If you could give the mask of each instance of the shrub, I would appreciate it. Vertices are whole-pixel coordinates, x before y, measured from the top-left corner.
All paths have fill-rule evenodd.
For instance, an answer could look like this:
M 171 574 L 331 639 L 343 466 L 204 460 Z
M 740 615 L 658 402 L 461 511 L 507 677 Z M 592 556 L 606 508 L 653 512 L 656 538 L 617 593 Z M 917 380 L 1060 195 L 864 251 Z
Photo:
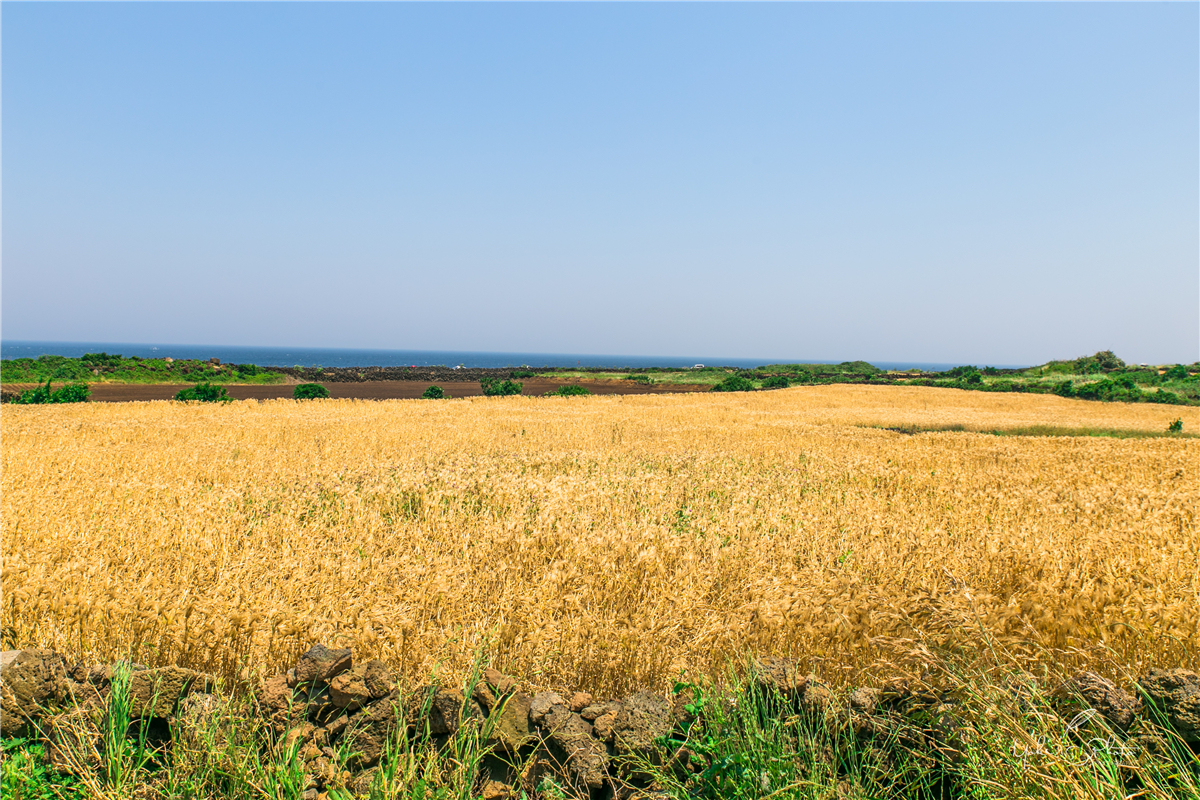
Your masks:
M 1183 427 L 1182 418 L 1178 418 L 1169 424 L 1167 429 L 1169 433 L 1181 433 Z
M 739 375 L 735 375 L 727 378 L 714 386 L 710 391 L 719 392 L 733 392 L 754 391 L 755 387 L 749 380 Z
M 431 385 L 422 393 L 421 398 L 424 399 L 444 399 L 446 395 L 443 389 L 439 386 L 435 385 Z
M 1092 356 L 1082 357 L 1075 360 L 1073 366 L 1076 373 L 1081 374 L 1093 374 L 1112 371 L 1124 367 L 1125 363 L 1110 350 L 1098 352 Z
M 1120 374 L 1112 379 L 1114 384 L 1130 392 L 1136 393 L 1140 391 L 1135 376 L 1130 374 Z
M 593 393 L 583 386 L 575 385 L 559 386 L 556 390 L 546 393 L 546 396 L 579 396 L 590 395 Z
M 1179 395 L 1173 392 L 1158 389 L 1156 392 L 1143 394 L 1142 398 L 1149 402 L 1164 404 L 1172 404 L 1177 405 L 1186 404 L 1186 401 Z
M 192 387 L 184 389 L 176 394 L 175 399 L 181 401 L 220 402 L 227 402 L 231 400 L 228 396 L 226 389 L 222 386 L 217 386 L 210 383 L 200 383 Z
M 518 395 L 521 393 L 523 387 L 522 383 L 509 380 L 502 381 L 495 378 L 485 377 L 480 381 L 484 396 L 495 396 Z
M 238 364 L 233 367 L 240 376 L 253 376 L 259 374 L 259 369 L 257 365 L 251 364 Z
M 1163 377 L 1170 380 L 1183 380 L 1188 378 L 1189 374 L 1187 368 L 1180 364 L 1176 364 L 1165 371 Z
M 529 370 L 515 370 L 511 372 L 511 378 L 531 378 L 536 377 L 537 373 Z
M 89 398 L 91 392 L 85 383 L 71 383 L 57 390 L 51 390 L 51 383 L 48 379 L 46 384 L 24 392 L 11 402 L 18 404 L 48 404 L 86 402 Z
M 791 385 L 789 380 L 786 376 L 776 375 L 765 379 L 761 385 L 763 389 L 772 389 L 787 388 Z
M 646 374 L 631 374 L 626 376 L 626 379 L 642 385 L 652 385 L 654 382 L 650 376 Z
M 319 383 L 304 383 L 296 386 L 293 391 L 293 399 L 322 399 L 331 397 L 328 389 Z
M 52 393 L 51 403 L 65 403 L 86 402 L 90 396 L 90 389 L 85 383 L 70 383 Z
M 80 357 L 80 362 L 91 367 L 110 366 L 120 366 L 122 361 L 122 355 L 111 355 L 104 352 L 99 353 L 87 353 Z

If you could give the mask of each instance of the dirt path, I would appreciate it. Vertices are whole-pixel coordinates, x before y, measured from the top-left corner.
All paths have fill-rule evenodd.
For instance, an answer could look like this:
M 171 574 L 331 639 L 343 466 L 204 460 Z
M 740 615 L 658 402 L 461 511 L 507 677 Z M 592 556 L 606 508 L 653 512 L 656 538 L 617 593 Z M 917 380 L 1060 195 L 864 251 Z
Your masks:
M 624 380 L 556 380 L 537 378 L 521 380 L 524 395 L 540 395 L 564 385 L 583 385 L 595 394 L 654 394 L 709 391 L 709 385 L 673 384 L 659 384 L 647 386 Z M 332 382 L 324 384 L 334 398 L 379 399 L 410 399 L 420 397 L 429 385 L 429 381 L 367 381 L 362 383 Z M 116 402 L 172 399 L 176 393 L 191 384 L 136 384 L 94 383 L 90 385 L 92 402 Z M 271 385 L 226 385 L 228 395 L 235 399 L 258 399 L 291 398 L 294 386 L 289 384 Z M 477 396 L 483 395 L 478 382 L 446 382 L 439 384 L 452 397 Z M 5 391 L 19 391 L 33 386 L 11 384 L 4 387 Z

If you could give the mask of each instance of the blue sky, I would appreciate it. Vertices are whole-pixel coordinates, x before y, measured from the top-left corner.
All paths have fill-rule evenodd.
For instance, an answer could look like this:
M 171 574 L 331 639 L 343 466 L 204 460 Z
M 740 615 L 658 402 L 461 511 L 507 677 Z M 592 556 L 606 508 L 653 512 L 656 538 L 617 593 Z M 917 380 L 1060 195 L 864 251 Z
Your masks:
M 1200 4 L 25 4 L 2 5 L 3 226 L 0 336 L 17 339 L 641 354 L 709 353 L 716 356 L 1032 363 L 1111 348 L 1128 361 L 1171 362 L 1200 359 Z

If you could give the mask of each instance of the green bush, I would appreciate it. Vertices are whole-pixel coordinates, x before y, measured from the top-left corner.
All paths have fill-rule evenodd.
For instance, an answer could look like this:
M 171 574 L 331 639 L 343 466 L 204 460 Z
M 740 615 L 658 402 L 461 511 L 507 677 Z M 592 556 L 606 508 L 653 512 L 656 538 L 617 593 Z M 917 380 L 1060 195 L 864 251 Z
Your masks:
M 765 379 L 761 385 L 763 389 L 772 389 L 787 388 L 791 385 L 789 380 L 786 376 L 776 375 Z
M 545 396 L 579 396 L 590 395 L 593 393 L 586 388 L 578 385 L 568 385 L 559 387 L 551 392 L 547 392 Z
M 51 383 L 48 379 L 46 384 L 24 392 L 12 402 L 18 404 L 51 404 L 85 402 L 89 399 L 90 391 L 87 385 L 82 383 L 70 383 L 57 390 L 51 390 Z
M 755 387 L 751 381 L 739 375 L 735 375 L 727 378 L 714 386 L 710 391 L 719 392 L 735 392 L 754 391 Z
M 1092 356 L 1078 358 L 1073 363 L 1074 371 L 1078 374 L 1094 374 L 1112 371 L 1124 367 L 1125 363 L 1110 350 L 1098 352 Z
M 511 372 L 511 378 L 531 378 L 536 377 L 537 373 L 529 370 L 515 370 Z
M 1163 377 L 1170 380 L 1183 380 L 1188 378 L 1189 374 L 1187 368 L 1180 364 L 1176 364 L 1165 371 Z
M 259 369 L 257 365 L 251 364 L 239 364 L 237 365 L 233 365 L 233 367 L 239 376 L 253 376 L 259 374 Z
M 99 353 L 88 353 L 80 357 L 80 362 L 91 367 L 110 366 L 120 366 L 123 359 L 121 355 L 111 355 L 104 352 Z
M 1178 418 L 1168 425 L 1168 433 L 1181 433 L 1183 428 L 1182 419 Z
M 944 376 L 958 379 L 962 384 L 976 386 L 982 382 L 982 374 L 980 370 L 974 366 L 967 365 L 955 367 L 943 373 Z
M 444 399 L 446 395 L 443 389 L 439 386 L 435 385 L 431 385 L 422 393 L 421 398 L 424 399 Z
M 210 383 L 200 383 L 192 387 L 184 389 L 176 394 L 175 399 L 181 401 L 220 402 L 228 402 L 232 399 L 229 398 L 225 387 L 214 385 Z
M 495 378 L 485 377 L 480 381 L 484 396 L 495 396 L 518 395 L 521 393 L 523 387 L 522 383 L 509 380 L 502 381 Z
M 642 385 L 652 385 L 654 382 L 650 376 L 646 374 L 631 374 L 626 376 L 626 379 Z
M 1142 399 L 1153 403 L 1179 405 L 1186 404 L 1186 401 L 1179 395 L 1173 392 L 1158 389 L 1156 392 L 1142 394 Z
M 294 387 L 293 394 L 293 399 L 322 399 L 331 397 L 328 389 L 319 383 L 303 383 Z

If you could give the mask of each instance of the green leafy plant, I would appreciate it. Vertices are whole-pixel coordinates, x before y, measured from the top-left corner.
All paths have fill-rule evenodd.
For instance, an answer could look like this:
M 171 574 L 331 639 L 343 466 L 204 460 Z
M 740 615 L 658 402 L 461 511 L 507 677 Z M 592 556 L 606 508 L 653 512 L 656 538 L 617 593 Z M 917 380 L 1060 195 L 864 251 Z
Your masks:
M 228 402 L 232 399 L 229 398 L 225 387 L 206 383 L 200 383 L 194 386 L 184 389 L 176 394 L 175 399 L 181 401 L 220 402 Z
M 65 800 L 84 797 L 74 776 L 53 773 L 46 765 L 45 747 L 23 738 L 5 739 L 0 746 L 0 797 L 13 800 Z
M 90 391 L 86 384 L 80 383 L 70 383 L 57 390 L 51 390 L 51 381 L 47 380 L 46 384 L 24 392 L 12 402 L 19 404 L 48 404 L 86 402 L 90 396 Z
M 575 385 L 559 386 L 556 390 L 545 393 L 545 396 L 581 396 L 590 395 L 593 393 L 583 386 Z
M 509 380 L 502 381 L 498 379 L 489 377 L 484 377 L 480 381 L 484 396 L 495 396 L 518 395 L 521 393 L 523 387 L 522 383 Z
M 120 355 L 111 355 L 104 352 L 99 353 L 88 353 L 80 357 L 80 362 L 86 365 L 94 367 L 107 366 L 120 366 L 124 357 Z
M 304 383 L 296 386 L 293 391 L 293 399 L 322 399 L 331 397 L 328 389 L 319 383 Z
M 654 381 L 648 374 L 631 374 L 626 376 L 626 379 L 642 385 L 652 385 Z
M 714 385 L 711 391 L 716 392 L 737 392 L 754 391 L 755 387 L 751 381 L 739 375 L 733 375 Z
M 114 665 L 107 705 L 101 725 L 104 784 L 119 794 L 130 788 L 138 773 L 143 770 L 152 757 L 152 752 L 147 746 L 146 735 L 147 725 L 139 719 L 134 726 L 133 707 L 131 691 L 132 667 L 126 662 L 119 662 Z
M 1163 377 L 1170 380 L 1183 380 L 1188 378 L 1189 374 L 1187 368 L 1180 364 L 1176 364 L 1166 370 Z
M 788 377 L 780 375 L 777 375 L 766 378 L 760 386 L 764 389 L 773 389 L 788 388 L 790 385 L 790 381 Z
M 511 372 L 510 377 L 519 379 L 536 377 L 537 373 L 530 370 L 515 370 Z
M 1167 429 L 1169 433 L 1181 433 L 1183 428 L 1182 418 L 1177 418 L 1169 424 Z
M 442 387 L 435 385 L 431 385 L 422 393 L 421 398 L 424 399 L 443 399 L 447 396 Z

